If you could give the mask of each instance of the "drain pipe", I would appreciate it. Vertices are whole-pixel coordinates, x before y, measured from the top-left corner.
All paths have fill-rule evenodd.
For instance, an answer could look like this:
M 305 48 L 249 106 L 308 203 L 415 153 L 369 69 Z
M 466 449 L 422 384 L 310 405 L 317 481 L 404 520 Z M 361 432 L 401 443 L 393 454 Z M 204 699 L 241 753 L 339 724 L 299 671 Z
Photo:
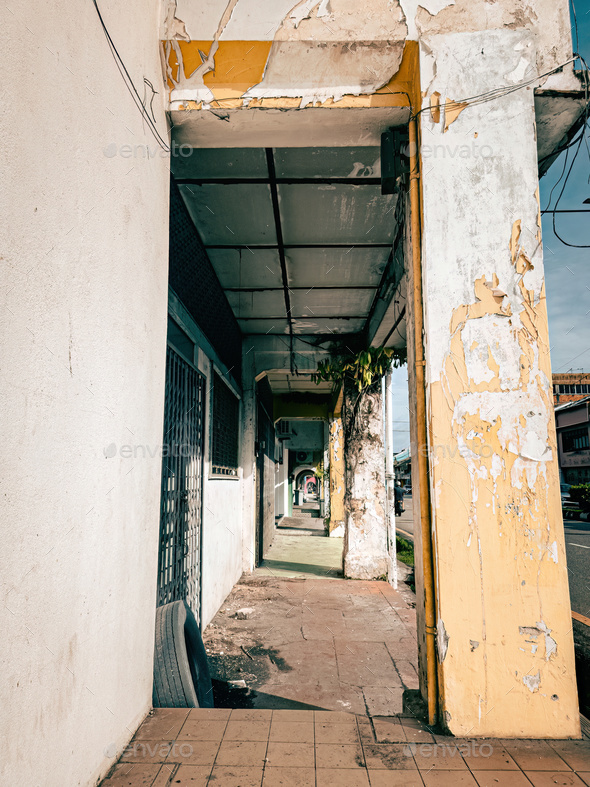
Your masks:
M 413 282 L 413 308 L 416 399 L 416 419 L 417 423 L 420 514 L 425 613 L 426 643 L 428 723 L 433 726 L 437 720 L 437 671 L 435 642 L 436 630 L 435 591 L 431 523 L 430 514 L 430 495 L 428 461 L 427 453 L 423 447 L 427 446 L 427 428 L 425 378 L 425 366 L 423 336 L 424 321 L 423 306 L 421 250 L 421 215 L 419 162 L 417 138 L 417 118 L 410 118 L 409 127 L 410 173 L 409 180 L 412 258 Z

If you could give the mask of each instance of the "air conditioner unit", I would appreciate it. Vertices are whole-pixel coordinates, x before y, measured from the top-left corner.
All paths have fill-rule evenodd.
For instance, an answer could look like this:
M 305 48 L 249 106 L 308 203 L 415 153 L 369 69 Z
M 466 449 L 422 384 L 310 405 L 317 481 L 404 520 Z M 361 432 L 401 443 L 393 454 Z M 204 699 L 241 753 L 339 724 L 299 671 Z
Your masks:
M 296 451 L 296 460 L 298 464 L 311 464 L 313 460 L 313 452 L 300 451 Z
M 279 420 L 276 425 L 276 432 L 279 439 L 287 439 L 293 436 L 293 432 L 291 426 L 291 422 L 286 420 Z

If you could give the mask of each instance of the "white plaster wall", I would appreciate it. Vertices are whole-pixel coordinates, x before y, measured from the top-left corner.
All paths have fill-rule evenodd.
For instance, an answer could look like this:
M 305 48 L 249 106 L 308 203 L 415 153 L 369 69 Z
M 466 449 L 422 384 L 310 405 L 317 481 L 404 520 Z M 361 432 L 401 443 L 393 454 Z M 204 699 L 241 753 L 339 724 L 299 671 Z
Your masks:
M 0 532 L 1 617 L 0 784 L 52 787 L 92 785 L 104 774 L 150 707 L 159 510 L 160 459 L 124 458 L 119 449 L 124 445 L 160 446 L 162 438 L 167 288 L 168 174 L 166 158 L 119 155 L 121 145 L 155 145 L 126 89 L 109 50 L 92 3 L 75 5 L 58 0 L 50 5 L 39 2 L 2 8 L 0 29 L 3 78 L 0 144 L 4 187 L 0 196 L 3 269 L 1 351 L 3 361 L 0 409 L 3 416 L 1 472 L 4 483 Z M 161 91 L 152 105 L 161 130 L 165 131 L 157 40 L 160 4 L 133 0 L 125 4 L 103 1 L 103 16 L 132 76 L 141 87 L 144 74 Z
M 210 476 L 211 419 L 215 417 L 211 407 L 213 375 L 210 363 L 207 369 L 201 369 L 207 375 L 206 425 L 203 502 L 202 537 L 202 605 L 201 612 L 203 629 L 211 621 L 242 574 L 242 524 L 243 520 L 242 507 L 242 470 L 240 469 L 238 478 L 226 478 Z

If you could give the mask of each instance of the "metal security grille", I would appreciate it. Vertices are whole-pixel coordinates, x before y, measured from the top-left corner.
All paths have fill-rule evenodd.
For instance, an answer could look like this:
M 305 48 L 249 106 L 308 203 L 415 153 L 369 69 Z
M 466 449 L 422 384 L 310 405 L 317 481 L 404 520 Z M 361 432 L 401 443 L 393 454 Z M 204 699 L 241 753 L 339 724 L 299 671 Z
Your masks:
M 158 605 L 185 599 L 200 623 L 201 540 L 205 378 L 178 355 L 172 348 L 168 346 L 167 354 L 161 498 L 160 534 L 158 580 Z
M 239 400 L 220 376 L 215 371 L 213 385 L 213 403 L 211 453 L 211 469 L 213 474 L 231 476 L 237 476 L 238 468 L 239 422 Z
M 579 428 L 567 430 L 562 433 L 562 444 L 564 452 L 570 452 L 587 449 L 590 447 L 588 427 L 584 426 Z

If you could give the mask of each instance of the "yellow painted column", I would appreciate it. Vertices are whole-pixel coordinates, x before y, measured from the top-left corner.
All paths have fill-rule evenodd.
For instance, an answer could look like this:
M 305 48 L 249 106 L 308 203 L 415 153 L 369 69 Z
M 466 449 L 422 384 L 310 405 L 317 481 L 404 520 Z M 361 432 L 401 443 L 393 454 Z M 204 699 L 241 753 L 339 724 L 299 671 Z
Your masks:
M 345 480 L 344 449 L 344 442 L 343 425 L 341 416 L 342 398 L 342 393 L 334 410 L 329 419 L 329 469 L 330 491 L 330 516 L 329 531 L 331 536 L 344 536 L 345 519 L 344 506 Z
M 542 253 L 533 90 L 522 89 L 484 103 L 461 102 L 462 97 L 483 94 L 492 86 L 511 85 L 524 57 L 528 74 L 536 71 L 533 47 L 526 31 L 485 32 L 429 38 L 427 56 L 436 62 L 435 75 L 426 87 L 421 123 L 422 254 L 428 445 L 436 600 L 439 718 L 457 736 L 528 737 L 579 737 L 579 726 L 569 593 L 559 485 Z

